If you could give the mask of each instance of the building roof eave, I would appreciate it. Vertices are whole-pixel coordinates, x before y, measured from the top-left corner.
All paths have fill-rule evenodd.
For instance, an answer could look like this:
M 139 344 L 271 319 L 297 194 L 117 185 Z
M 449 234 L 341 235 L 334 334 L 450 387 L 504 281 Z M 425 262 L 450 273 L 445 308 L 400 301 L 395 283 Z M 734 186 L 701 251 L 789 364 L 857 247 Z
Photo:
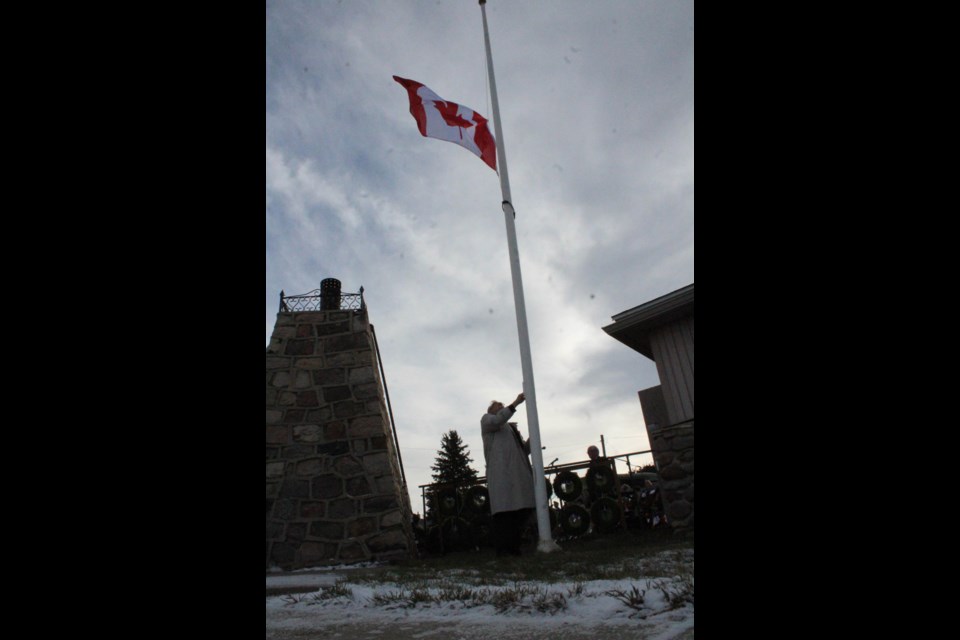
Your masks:
M 655 329 L 680 318 L 693 315 L 694 311 L 694 283 L 613 316 L 614 323 L 603 327 L 606 333 L 652 360 L 654 359 L 649 341 L 649 334 Z

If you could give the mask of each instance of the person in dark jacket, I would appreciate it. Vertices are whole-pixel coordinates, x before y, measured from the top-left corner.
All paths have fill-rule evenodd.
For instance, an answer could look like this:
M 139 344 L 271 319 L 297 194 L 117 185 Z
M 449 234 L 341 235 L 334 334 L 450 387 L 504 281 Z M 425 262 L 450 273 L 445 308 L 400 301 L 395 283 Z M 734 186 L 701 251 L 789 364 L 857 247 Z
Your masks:
M 601 468 L 609 468 L 608 458 L 600 455 L 600 450 L 594 445 L 590 445 L 587 450 L 588 457 L 590 458 L 590 467 L 587 472 L 586 476 L 589 481 L 590 476 L 597 472 L 596 469 Z M 592 504 L 602 496 L 602 493 L 588 482 L 587 490 L 583 495 L 583 502 L 585 506 L 589 508 Z

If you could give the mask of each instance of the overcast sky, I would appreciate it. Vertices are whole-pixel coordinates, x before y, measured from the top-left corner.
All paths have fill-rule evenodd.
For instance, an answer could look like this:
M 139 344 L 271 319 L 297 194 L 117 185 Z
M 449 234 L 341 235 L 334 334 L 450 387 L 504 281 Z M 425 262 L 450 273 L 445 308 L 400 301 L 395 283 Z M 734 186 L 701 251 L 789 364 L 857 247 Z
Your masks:
M 485 475 L 479 420 L 492 398 L 508 403 L 522 390 L 520 350 L 499 178 L 482 160 L 458 145 L 421 136 L 410 113 L 407 92 L 391 78 L 396 75 L 421 82 L 448 101 L 460 103 L 492 120 L 480 12 L 477 0 L 284 0 L 266 2 L 266 251 L 265 346 L 274 328 L 281 288 L 289 295 L 310 292 L 328 277 L 340 279 L 344 293 L 363 289 L 371 323 L 375 326 L 414 512 L 422 512 L 419 485 L 428 483 L 443 433 L 455 428 L 467 444 L 479 475 Z M 584 461 L 586 448 L 604 436 L 608 456 L 650 449 L 636 391 L 659 384 L 654 363 L 603 332 L 612 316 L 694 282 L 694 13 L 692 0 L 488 0 L 487 11 L 522 272 L 544 463 Z M 529 433 L 525 405 L 515 414 L 522 434 Z

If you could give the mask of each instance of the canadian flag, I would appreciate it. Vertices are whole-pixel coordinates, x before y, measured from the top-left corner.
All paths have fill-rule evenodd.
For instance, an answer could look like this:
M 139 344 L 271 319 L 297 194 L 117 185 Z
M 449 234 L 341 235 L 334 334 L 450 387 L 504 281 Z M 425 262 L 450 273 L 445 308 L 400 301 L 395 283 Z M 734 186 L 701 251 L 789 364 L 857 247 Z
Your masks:
M 496 171 L 496 145 L 485 118 L 467 107 L 444 100 L 426 86 L 415 81 L 393 76 L 393 78 L 407 90 L 410 103 L 410 111 L 417 123 L 420 133 L 425 137 L 431 137 L 459 144 L 477 155 L 489 166 Z

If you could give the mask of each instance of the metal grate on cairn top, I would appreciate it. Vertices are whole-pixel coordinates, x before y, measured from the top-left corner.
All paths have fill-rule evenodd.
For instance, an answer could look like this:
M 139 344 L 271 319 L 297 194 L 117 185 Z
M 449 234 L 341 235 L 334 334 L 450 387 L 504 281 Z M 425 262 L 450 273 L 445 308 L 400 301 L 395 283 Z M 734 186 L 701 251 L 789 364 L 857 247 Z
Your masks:
M 348 294 L 340 293 L 338 286 L 336 290 L 328 289 L 316 289 L 304 294 L 289 296 L 285 295 L 284 291 L 280 291 L 280 312 L 316 311 L 325 310 L 360 310 L 365 309 L 365 302 L 363 298 L 363 286 L 356 294 Z

